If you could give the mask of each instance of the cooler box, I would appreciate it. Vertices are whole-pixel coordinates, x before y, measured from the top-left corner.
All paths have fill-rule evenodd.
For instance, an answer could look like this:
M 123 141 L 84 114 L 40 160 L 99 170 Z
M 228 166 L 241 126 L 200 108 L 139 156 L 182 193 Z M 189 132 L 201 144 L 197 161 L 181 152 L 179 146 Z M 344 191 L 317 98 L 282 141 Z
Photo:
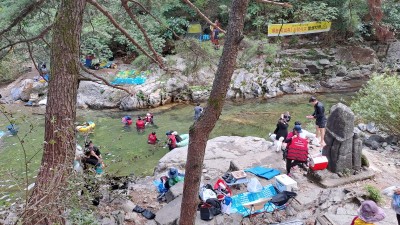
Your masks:
M 293 189 L 297 189 L 297 182 L 285 174 L 283 174 L 281 175 L 275 176 L 275 187 L 280 191 L 278 192 L 287 191 L 293 191 Z
M 316 156 L 318 157 L 313 157 L 311 158 L 310 167 L 313 171 L 319 170 L 323 170 L 327 168 L 328 164 L 328 160 L 326 156 Z

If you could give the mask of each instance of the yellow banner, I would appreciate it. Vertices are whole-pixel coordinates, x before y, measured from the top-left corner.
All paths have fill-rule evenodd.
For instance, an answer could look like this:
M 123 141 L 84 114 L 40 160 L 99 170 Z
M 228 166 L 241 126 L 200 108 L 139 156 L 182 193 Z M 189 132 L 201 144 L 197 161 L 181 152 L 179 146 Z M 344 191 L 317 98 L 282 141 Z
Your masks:
M 268 36 L 285 36 L 303 34 L 326 32 L 330 30 L 331 26 L 331 22 L 329 21 L 325 21 L 321 22 L 310 22 L 300 23 L 278 24 L 272 24 L 268 25 Z
M 199 24 L 190 24 L 188 28 L 188 33 L 201 33 L 202 31 L 201 25 Z

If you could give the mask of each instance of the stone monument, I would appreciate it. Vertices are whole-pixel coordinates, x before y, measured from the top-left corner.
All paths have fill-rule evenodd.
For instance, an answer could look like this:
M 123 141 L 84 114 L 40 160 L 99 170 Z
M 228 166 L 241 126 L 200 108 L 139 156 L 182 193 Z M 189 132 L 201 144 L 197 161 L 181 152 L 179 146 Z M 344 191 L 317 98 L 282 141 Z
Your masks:
M 328 158 L 328 170 L 334 173 L 351 172 L 360 170 L 361 166 L 362 142 L 358 135 L 353 134 L 355 116 L 351 109 L 342 103 L 338 103 L 331 108 L 329 117 L 327 122 L 325 138 L 326 145 L 323 149 L 322 154 Z

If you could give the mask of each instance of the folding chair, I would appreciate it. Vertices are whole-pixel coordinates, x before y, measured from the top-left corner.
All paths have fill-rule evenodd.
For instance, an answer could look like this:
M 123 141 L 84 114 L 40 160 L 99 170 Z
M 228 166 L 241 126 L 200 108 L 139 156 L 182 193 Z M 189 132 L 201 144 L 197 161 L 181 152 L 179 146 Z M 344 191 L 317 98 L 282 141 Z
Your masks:
M 267 204 L 268 206 L 266 207 L 271 207 L 270 205 L 276 206 L 271 209 L 272 213 L 271 212 L 272 216 L 273 217 L 280 222 L 282 220 L 281 219 L 277 213 L 286 209 L 297 195 L 295 192 L 284 191 L 280 193 L 279 193 L 273 197 L 272 198 L 272 199 L 268 202 L 273 204 Z M 271 208 L 267 208 L 267 210 L 269 209 Z
M 244 204 L 243 205 L 243 206 L 250 211 L 248 211 L 249 215 L 249 219 L 251 220 L 251 215 L 257 211 L 265 208 L 266 203 L 267 203 L 272 199 L 270 198 L 262 198 L 255 201 Z

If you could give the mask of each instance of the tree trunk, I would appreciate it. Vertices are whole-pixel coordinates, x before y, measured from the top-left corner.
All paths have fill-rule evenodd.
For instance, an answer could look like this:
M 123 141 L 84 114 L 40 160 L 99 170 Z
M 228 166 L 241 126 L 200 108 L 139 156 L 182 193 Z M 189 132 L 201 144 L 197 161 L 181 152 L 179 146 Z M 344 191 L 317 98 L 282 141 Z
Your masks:
M 244 19 L 249 0 L 233 0 L 229 17 L 226 39 L 224 46 L 222 57 L 221 57 L 211 93 L 207 105 L 203 114 L 194 124 L 190 129 L 189 133 L 190 137 L 186 166 L 184 187 L 183 198 L 181 208 L 180 220 L 179 225 L 193 225 L 195 221 L 197 204 L 198 204 L 198 195 L 206 146 L 209 135 L 213 129 L 221 113 L 225 100 L 226 95 L 236 63 L 238 52 L 238 46 L 243 37 L 242 33 L 244 24 Z
M 23 224 L 27 225 L 40 224 L 65 224 L 65 219 L 64 217 L 66 196 L 63 190 L 67 185 L 67 180 L 72 170 L 72 164 L 75 152 L 76 144 L 74 125 L 76 117 L 76 104 L 79 69 L 79 57 L 80 37 L 82 25 L 82 19 L 86 2 L 85 0 L 62 0 L 61 5 L 56 16 L 53 31 L 53 38 L 51 48 L 51 78 L 49 84 L 48 98 L 46 110 L 45 123 L 45 140 L 43 156 L 39 172 L 34 190 L 29 200 L 28 205 L 23 215 Z

